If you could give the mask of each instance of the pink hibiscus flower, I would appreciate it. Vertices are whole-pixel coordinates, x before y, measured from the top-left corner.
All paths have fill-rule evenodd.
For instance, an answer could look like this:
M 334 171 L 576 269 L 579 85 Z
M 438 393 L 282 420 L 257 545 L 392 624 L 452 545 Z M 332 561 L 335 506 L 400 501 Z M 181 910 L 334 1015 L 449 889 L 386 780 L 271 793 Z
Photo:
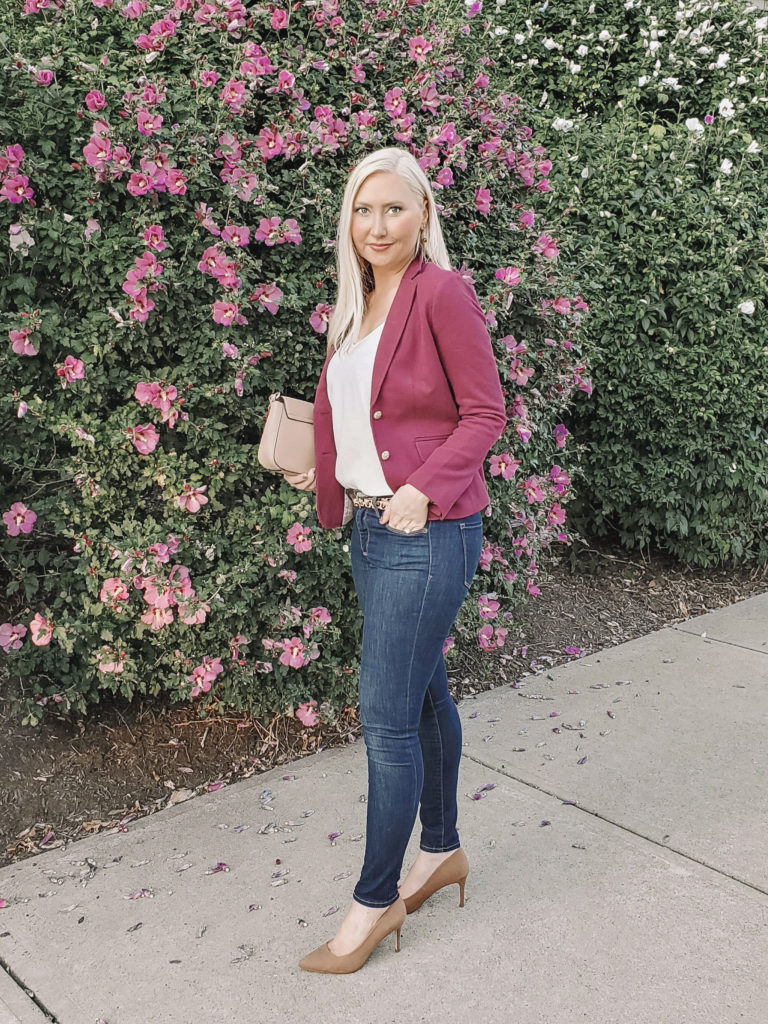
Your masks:
M 232 225 L 227 225 L 221 232 L 221 237 L 224 242 L 231 242 L 240 247 L 248 245 L 250 237 L 250 232 L 249 227 Z
M 110 577 L 104 581 L 100 593 L 100 600 L 109 604 L 116 611 L 119 607 L 119 602 L 124 602 L 129 600 L 130 596 L 130 592 L 126 584 L 118 577 Z
M 157 432 L 153 424 L 138 425 L 128 430 L 128 433 L 132 440 L 134 445 L 139 453 L 144 455 L 152 453 L 159 442 L 160 436 Z
M 521 481 L 519 485 L 521 489 L 526 496 L 529 504 L 545 500 L 545 495 L 541 485 L 540 480 L 534 476 L 531 476 L 524 481 Z
M 325 303 L 318 303 L 315 308 L 309 319 L 310 324 L 318 334 L 324 334 L 327 332 L 329 321 L 333 312 L 333 307 Z
M 22 624 L 3 623 L 0 627 L 0 647 L 2 647 L 6 654 L 13 650 L 19 649 L 22 645 L 22 641 L 27 632 L 27 628 Z
M 80 379 L 84 379 L 84 369 L 83 362 L 71 355 L 68 355 L 62 364 L 56 364 L 56 373 L 61 379 L 62 388 L 66 388 L 68 384 Z
M 490 465 L 489 471 L 492 476 L 497 476 L 501 475 L 505 480 L 511 479 L 515 474 L 520 465 L 520 460 L 514 459 L 507 453 L 502 453 L 504 454 L 491 456 L 489 461 Z
M 557 448 L 560 449 L 565 448 L 566 440 L 570 433 L 566 427 L 562 424 L 557 424 L 553 429 L 553 433 Z
M 29 534 L 32 530 L 37 517 L 36 513 L 20 502 L 16 502 L 11 505 L 10 509 L 3 514 L 3 521 L 6 526 L 8 536 L 18 536 L 20 533 Z
M 151 250 L 158 251 L 163 250 L 168 246 L 164 239 L 164 231 L 161 225 L 157 224 L 151 224 L 143 231 L 142 238 Z
M 242 325 L 247 324 L 247 319 L 239 312 L 239 308 L 236 303 L 227 301 L 217 300 L 212 307 L 212 317 L 215 322 L 227 326 L 234 324 Z
M 303 553 L 312 549 L 311 530 L 296 521 L 288 530 L 286 536 L 287 543 L 294 547 L 296 553 Z
M 425 61 L 427 53 L 433 49 L 432 44 L 427 41 L 423 36 L 412 37 L 409 41 L 409 57 L 419 63 Z
M 39 613 L 36 613 L 29 627 L 32 643 L 37 646 L 45 646 L 50 643 L 54 626 L 53 621 L 45 618 Z
M 33 343 L 28 340 L 32 331 L 29 327 L 19 330 L 9 330 L 9 337 L 13 350 L 16 354 L 32 356 L 37 354 L 38 350 Z
M 277 646 L 282 648 L 282 652 L 279 659 L 282 664 L 296 669 L 300 668 L 309 663 L 310 660 L 307 649 L 300 638 L 295 636 L 291 638 L 282 640 Z
M 86 94 L 84 102 L 88 110 L 93 112 L 102 109 L 106 106 L 106 98 L 99 90 L 95 89 Z
M 298 706 L 296 710 L 296 716 L 305 726 L 310 727 L 314 726 L 319 720 L 319 715 L 314 709 L 317 705 L 317 701 L 311 700 Z
M 283 297 L 283 292 L 275 283 L 259 285 L 256 290 L 250 297 L 251 301 L 256 301 L 268 312 L 272 315 L 276 314 Z
M 183 488 L 183 493 L 175 498 L 177 505 L 191 513 L 196 513 L 204 505 L 208 503 L 208 499 L 204 493 L 207 489 L 207 485 L 195 488 L 191 488 L 185 481 Z
M 491 194 L 489 189 L 484 188 L 475 189 L 475 209 L 481 214 L 487 215 L 490 211 L 491 207 Z
M 479 615 L 485 619 L 491 619 L 496 617 L 500 606 L 495 594 L 490 593 L 478 596 Z

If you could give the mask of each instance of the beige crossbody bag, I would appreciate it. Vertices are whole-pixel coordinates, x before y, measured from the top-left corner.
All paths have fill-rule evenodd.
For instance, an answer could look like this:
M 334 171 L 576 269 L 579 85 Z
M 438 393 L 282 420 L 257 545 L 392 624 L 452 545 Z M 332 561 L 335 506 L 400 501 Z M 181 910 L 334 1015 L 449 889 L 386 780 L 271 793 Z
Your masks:
M 268 412 L 257 455 L 260 465 L 268 470 L 284 473 L 295 474 L 305 473 L 315 465 L 313 422 L 313 403 L 276 393 L 270 395 Z

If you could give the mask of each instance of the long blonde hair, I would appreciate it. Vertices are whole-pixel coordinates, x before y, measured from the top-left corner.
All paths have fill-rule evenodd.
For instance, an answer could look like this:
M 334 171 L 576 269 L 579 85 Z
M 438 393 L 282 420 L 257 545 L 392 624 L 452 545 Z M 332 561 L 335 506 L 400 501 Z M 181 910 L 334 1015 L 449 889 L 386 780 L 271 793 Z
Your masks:
M 368 154 L 351 171 L 343 195 L 336 239 L 337 299 L 328 330 L 328 344 L 337 350 L 350 348 L 358 336 L 365 311 L 365 296 L 373 289 L 373 279 L 370 264 L 358 255 L 351 237 L 351 227 L 353 204 L 360 187 L 369 176 L 380 171 L 396 173 L 419 198 L 427 201 L 427 222 L 425 232 L 421 235 L 420 250 L 423 258 L 445 269 L 451 269 L 450 260 L 445 243 L 432 190 L 428 179 L 414 156 L 407 150 L 396 147 L 387 147 Z

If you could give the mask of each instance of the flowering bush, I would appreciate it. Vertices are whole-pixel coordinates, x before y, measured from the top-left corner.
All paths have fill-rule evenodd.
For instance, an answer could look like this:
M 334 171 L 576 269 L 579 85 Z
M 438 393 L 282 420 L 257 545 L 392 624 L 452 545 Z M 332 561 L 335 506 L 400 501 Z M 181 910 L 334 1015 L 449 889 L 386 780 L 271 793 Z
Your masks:
M 486 601 L 468 603 L 456 633 L 486 650 L 503 645 L 507 629 L 494 623 L 517 600 L 536 592 L 540 552 L 566 538 L 564 516 L 574 459 L 563 417 L 574 393 L 592 390 L 577 334 L 586 308 L 540 210 L 548 198 L 551 163 L 533 137 L 521 99 L 493 81 L 502 41 L 474 4 L 412 0 L 397 8 L 367 0 L 342 8 L 337 0 L 246 7 L 238 0 L 177 0 L 149 10 L 145 0 L 76 2 L 28 0 L 7 18 L 2 100 L 11 142 L 0 156 L 0 214 L 10 242 L 10 271 L 0 285 L 8 342 L 2 361 L 4 561 L 11 606 L 0 636 L 13 670 L 33 685 L 26 721 L 35 721 L 48 701 L 82 710 L 103 691 L 197 699 L 206 712 L 234 706 L 258 713 L 298 706 L 308 723 L 318 700 L 333 712 L 356 700 L 355 661 L 360 627 L 348 565 L 347 532 L 319 529 L 312 498 L 259 469 L 255 452 L 270 392 L 284 390 L 311 398 L 322 362 L 334 288 L 333 233 L 346 170 L 371 149 L 398 143 L 413 150 L 435 185 L 450 253 L 476 286 L 494 341 L 510 410 L 510 428 L 488 461 L 493 502 L 479 574 Z
M 531 123 L 551 154 L 555 192 L 572 197 L 566 211 L 573 258 L 583 268 L 582 289 L 594 312 L 583 327 L 597 385 L 594 401 L 577 405 L 565 422 L 584 445 L 577 501 L 568 512 L 580 530 L 615 537 L 631 549 L 654 544 L 697 564 L 768 558 L 768 305 L 766 183 L 768 12 L 731 0 L 716 2 L 663 0 L 650 6 L 631 0 L 621 4 L 579 1 L 571 4 L 550 4 L 527 24 L 516 5 L 506 4 L 502 16 L 510 46 L 504 51 L 509 74 L 540 98 Z

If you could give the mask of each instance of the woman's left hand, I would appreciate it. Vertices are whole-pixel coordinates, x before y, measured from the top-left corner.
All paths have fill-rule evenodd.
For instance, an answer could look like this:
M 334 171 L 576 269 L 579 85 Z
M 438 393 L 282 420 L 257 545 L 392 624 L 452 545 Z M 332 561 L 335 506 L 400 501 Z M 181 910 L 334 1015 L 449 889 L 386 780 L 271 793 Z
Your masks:
M 406 532 L 414 532 L 423 528 L 427 519 L 429 500 L 428 496 L 424 494 L 410 484 L 404 484 L 394 493 L 380 517 L 380 523 L 389 525 L 396 530 Z

